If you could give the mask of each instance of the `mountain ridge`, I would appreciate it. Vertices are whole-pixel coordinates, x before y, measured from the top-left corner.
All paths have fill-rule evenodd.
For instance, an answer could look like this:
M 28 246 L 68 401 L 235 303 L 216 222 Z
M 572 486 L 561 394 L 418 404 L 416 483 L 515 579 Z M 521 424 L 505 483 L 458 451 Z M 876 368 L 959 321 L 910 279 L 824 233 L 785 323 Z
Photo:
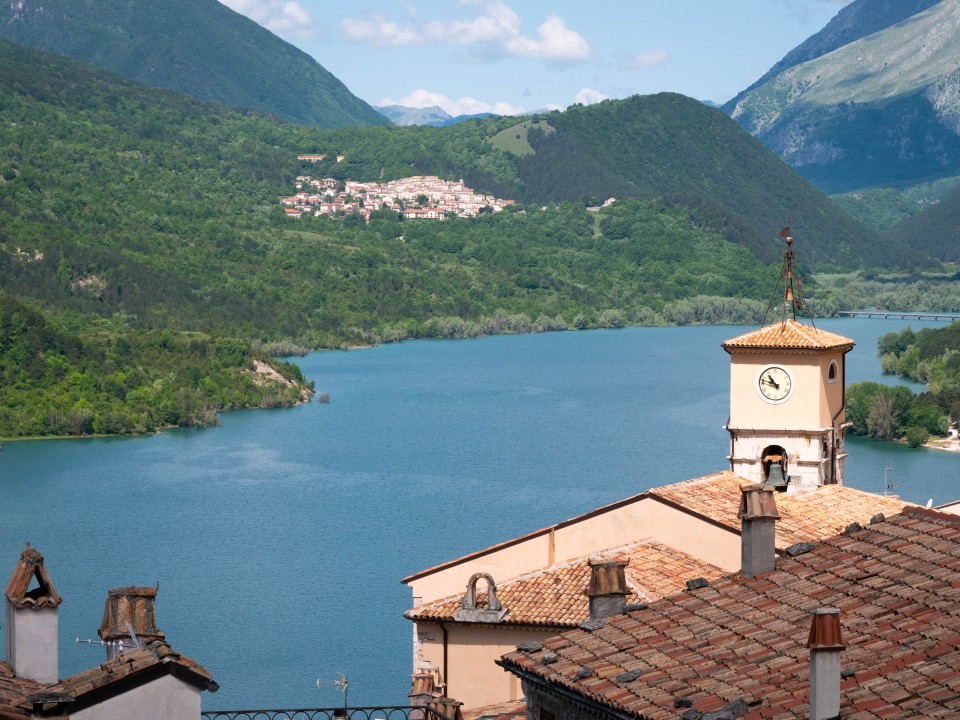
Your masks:
M 168 0 L 159 7 L 147 0 L 97 0 L 96 4 L 77 0 L 20 0 L 0 5 L 0 35 L 16 43 L 66 56 L 149 85 L 183 92 L 199 99 L 217 101 L 234 108 L 258 110 L 292 122 L 330 127 L 363 124 L 389 124 L 388 120 L 350 92 L 343 83 L 310 57 L 248 18 L 213 0 Z

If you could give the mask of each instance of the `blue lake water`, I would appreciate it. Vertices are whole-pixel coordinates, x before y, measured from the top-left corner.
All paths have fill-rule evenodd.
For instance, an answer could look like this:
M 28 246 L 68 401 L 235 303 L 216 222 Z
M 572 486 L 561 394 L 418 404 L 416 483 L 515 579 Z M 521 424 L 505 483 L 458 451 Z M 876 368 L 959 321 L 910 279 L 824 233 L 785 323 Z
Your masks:
M 410 592 L 398 581 L 407 574 L 661 484 L 676 482 L 725 468 L 729 368 L 720 342 L 750 328 L 706 327 L 632 329 L 495 337 L 465 341 L 422 341 L 347 352 L 316 353 L 298 360 L 305 373 L 333 401 L 289 409 L 226 414 L 221 428 L 171 431 L 152 437 L 6 443 L 0 454 L 0 581 L 5 582 L 27 540 L 42 551 L 60 595 L 61 675 L 76 672 L 102 660 L 102 648 L 76 644 L 73 638 L 95 638 L 108 587 L 160 582 L 156 620 L 173 646 L 208 667 L 223 689 L 204 698 L 204 708 L 302 707 L 339 705 L 342 697 L 331 683 L 340 671 L 350 679 L 350 704 L 403 704 L 409 689 L 412 629 L 400 615 L 410 604 Z M 848 485 L 882 492 L 885 466 L 894 463 L 897 492 L 910 501 L 942 503 L 960 496 L 960 455 L 852 439 L 847 464 Z M 937 323 L 848 319 L 817 323 L 858 342 L 848 357 L 849 381 L 897 381 L 880 373 L 875 340 L 885 332 Z

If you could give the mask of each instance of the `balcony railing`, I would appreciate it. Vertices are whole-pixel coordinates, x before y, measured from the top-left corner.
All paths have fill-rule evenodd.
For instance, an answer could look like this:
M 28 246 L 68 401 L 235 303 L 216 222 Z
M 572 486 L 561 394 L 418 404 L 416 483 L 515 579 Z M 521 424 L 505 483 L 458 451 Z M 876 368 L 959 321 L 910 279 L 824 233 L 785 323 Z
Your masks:
M 201 713 L 201 720 L 452 720 L 436 709 L 429 707 L 388 706 L 386 707 L 359 707 L 337 708 L 300 709 L 219 710 L 208 710 Z

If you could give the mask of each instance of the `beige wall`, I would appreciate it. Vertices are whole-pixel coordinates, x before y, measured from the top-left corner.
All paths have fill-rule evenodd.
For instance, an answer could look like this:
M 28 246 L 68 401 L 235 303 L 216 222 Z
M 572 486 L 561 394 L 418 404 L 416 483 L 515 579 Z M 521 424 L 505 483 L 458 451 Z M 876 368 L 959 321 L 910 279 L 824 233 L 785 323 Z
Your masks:
M 440 570 L 410 583 L 415 597 L 422 597 L 425 602 L 462 593 L 470 577 L 476 572 L 489 572 L 497 583 L 564 561 L 651 538 L 734 573 L 740 566 L 740 534 L 673 507 L 651 496 L 642 495 L 610 509 Z M 535 629 L 488 624 L 444 623 L 447 633 L 447 674 L 444 678 L 443 629 L 438 622 L 417 622 L 414 629 L 413 670 L 429 669 L 438 671 L 449 684 L 446 692 L 470 709 L 519 698 L 521 691 L 517 677 L 504 671 L 494 662 L 526 640 L 542 640 L 558 633 L 561 628 Z
M 118 696 L 70 715 L 71 720 L 159 720 L 199 720 L 201 707 L 199 689 L 171 676 L 165 676 Z
M 415 605 L 463 593 L 471 576 L 479 571 L 489 573 L 497 583 L 574 558 L 583 557 L 598 551 L 617 547 L 651 538 L 730 571 L 739 569 L 739 535 L 669 506 L 649 496 L 641 495 L 602 512 L 554 528 L 537 535 L 435 571 L 409 582 Z
M 522 694 L 519 678 L 496 665 L 495 660 L 515 650 L 517 645 L 530 640 L 543 641 L 558 634 L 564 629 L 558 628 L 535 629 L 473 624 L 447 624 L 447 676 L 443 677 L 443 631 L 438 623 L 418 623 L 418 631 L 423 639 L 422 645 L 423 659 L 433 669 L 438 671 L 446 686 L 443 690 L 448 696 L 464 703 L 464 710 L 521 698 Z
M 731 354 L 730 415 L 730 426 L 775 429 L 810 429 L 830 427 L 833 415 L 842 405 L 842 352 L 809 353 L 790 355 L 784 353 L 759 352 Z M 775 405 L 764 400 L 758 390 L 759 372 L 771 365 L 781 365 L 791 373 L 793 380 L 792 395 L 784 402 Z M 827 383 L 827 371 L 831 359 L 837 361 L 841 377 L 836 383 Z

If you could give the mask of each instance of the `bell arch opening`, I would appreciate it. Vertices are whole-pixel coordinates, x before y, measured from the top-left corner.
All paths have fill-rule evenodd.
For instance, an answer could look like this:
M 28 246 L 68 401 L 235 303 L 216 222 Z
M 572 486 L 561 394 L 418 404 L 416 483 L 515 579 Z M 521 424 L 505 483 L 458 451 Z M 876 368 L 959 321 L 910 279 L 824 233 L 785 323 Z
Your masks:
M 781 492 L 786 490 L 789 482 L 787 472 L 787 454 L 783 447 L 775 445 L 765 447 L 761 454 L 763 477 L 763 484 Z

